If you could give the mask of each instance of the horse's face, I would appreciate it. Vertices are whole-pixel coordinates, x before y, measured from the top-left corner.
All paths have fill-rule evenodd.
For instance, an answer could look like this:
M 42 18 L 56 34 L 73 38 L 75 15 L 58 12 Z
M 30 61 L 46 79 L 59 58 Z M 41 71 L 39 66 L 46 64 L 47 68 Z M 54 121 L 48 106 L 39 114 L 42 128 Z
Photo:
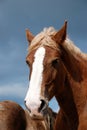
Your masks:
M 41 46 L 36 49 L 32 50 L 26 58 L 26 61 L 30 69 L 30 74 L 29 79 L 30 79 L 29 83 L 29 87 L 25 100 L 25 104 L 29 111 L 32 118 L 43 118 L 43 115 L 47 113 L 46 112 L 49 100 L 55 95 L 58 90 L 57 88 L 61 85 L 62 85 L 62 80 L 64 76 L 63 65 L 60 58 L 60 51 L 57 50 L 47 46 Z

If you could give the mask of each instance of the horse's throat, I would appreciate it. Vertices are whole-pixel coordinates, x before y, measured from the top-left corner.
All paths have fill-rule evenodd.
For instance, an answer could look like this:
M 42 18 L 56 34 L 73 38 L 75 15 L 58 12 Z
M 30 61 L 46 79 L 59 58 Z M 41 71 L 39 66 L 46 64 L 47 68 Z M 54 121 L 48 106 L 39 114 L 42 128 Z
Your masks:
M 73 91 L 70 85 L 71 85 L 69 81 L 67 80 L 69 79 L 66 79 L 65 86 L 64 85 L 64 90 L 56 96 L 58 102 L 60 106 L 60 109 L 62 109 L 67 121 L 69 124 L 69 125 L 73 127 L 72 130 L 75 128 L 77 128 L 78 123 L 79 119 L 78 120 L 79 116 L 78 118 L 78 112 L 75 100 L 75 96 L 74 98 L 75 95 L 73 95 Z

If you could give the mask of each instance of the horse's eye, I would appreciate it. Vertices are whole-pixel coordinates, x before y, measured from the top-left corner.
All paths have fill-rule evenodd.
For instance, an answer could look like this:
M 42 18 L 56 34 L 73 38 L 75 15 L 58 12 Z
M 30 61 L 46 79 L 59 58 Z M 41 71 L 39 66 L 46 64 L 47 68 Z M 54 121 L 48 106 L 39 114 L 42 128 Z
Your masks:
M 52 66 L 55 67 L 58 65 L 58 61 L 60 60 L 56 59 L 52 61 Z

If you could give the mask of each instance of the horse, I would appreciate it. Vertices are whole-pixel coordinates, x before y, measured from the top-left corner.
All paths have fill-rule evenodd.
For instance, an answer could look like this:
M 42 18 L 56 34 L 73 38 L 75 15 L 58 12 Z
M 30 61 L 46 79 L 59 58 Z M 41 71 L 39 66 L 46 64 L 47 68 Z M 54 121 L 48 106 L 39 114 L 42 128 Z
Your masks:
M 31 118 L 27 109 L 23 109 L 18 103 L 12 101 L 6 100 L 8 101 L 4 101 L 0 102 L 0 130 L 53 130 L 54 122 L 55 124 L 56 113 L 54 112 L 49 108 L 48 107 L 48 112 L 44 119 L 42 120 L 34 120 Z
M 24 101 L 25 99 L 25 104 L 32 118 L 42 119 L 46 113 L 46 109 L 47 111 L 49 101 L 51 100 L 54 95 L 60 107 L 60 109 L 57 115 L 54 127 L 54 130 L 87 130 L 87 54 L 83 53 L 70 39 L 67 34 L 67 21 L 65 21 L 64 26 L 63 24 L 62 28 L 57 31 L 52 27 L 46 28 L 44 28 L 42 32 L 41 32 L 35 36 L 29 31 L 29 29 L 26 30 L 26 36 L 29 44 L 28 47 L 28 53 L 26 57 L 26 62 L 30 69 L 29 80 L 29 87 L 26 95 Z

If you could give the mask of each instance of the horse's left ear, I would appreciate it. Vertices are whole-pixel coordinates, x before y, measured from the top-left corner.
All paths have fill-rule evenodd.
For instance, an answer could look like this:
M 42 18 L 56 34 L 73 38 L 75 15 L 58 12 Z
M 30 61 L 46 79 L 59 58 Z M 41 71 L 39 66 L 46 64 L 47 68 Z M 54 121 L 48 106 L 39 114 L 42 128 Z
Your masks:
M 62 28 L 52 37 L 54 41 L 55 39 L 56 43 L 61 44 L 62 44 L 65 39 L 66 39 L 67 29 L 67 22 L 66 20 Z
M 29 43 L 30 44 L 34 37 L 34 36 L 27 28 L 26 31 L 26 37 Z

